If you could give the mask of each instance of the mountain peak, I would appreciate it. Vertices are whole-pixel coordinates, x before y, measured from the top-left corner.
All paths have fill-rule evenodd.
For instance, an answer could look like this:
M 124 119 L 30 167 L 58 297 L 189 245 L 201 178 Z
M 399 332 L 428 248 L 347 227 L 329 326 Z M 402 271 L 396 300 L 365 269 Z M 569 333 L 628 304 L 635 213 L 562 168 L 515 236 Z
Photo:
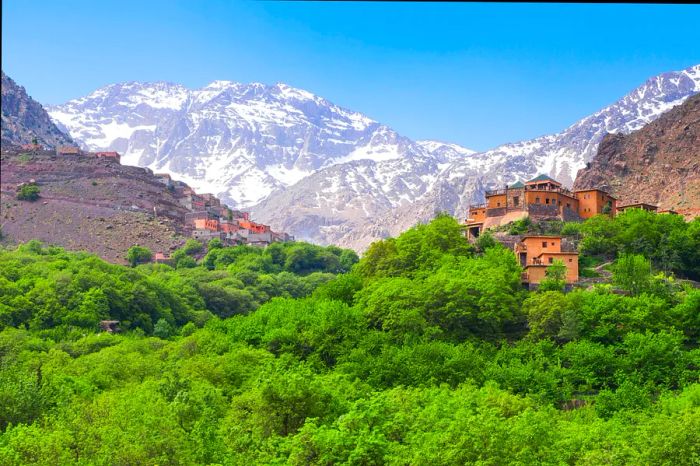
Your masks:
M 18 145 L 31 143 L 34 138 L 42 145 L 51 147 L 73 143 L 70 137 L 61 132 L 51 120 L 45 109 L 37 102 L 29 96 L 24 88 L 19 85 L 2 71 L 1 75 L 2 81 L 2 122 L 1 135 L 3 145 L 10 144 Z

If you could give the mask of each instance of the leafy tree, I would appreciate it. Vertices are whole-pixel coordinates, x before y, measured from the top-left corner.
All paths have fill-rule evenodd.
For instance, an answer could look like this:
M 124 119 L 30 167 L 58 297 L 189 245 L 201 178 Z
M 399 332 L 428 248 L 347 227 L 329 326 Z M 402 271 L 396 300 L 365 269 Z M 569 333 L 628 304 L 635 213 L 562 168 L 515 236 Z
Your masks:
M 527 317 L 530 336 L 536 338 L 555 338 L 560 337 L 560 333 L 564 324 L 564 319 L 570 306 L 569 301 L 565 295 L 558 290 L 548 290 L 540 293 L 532 294 L 523 302 L 523 310 Z
M 152 252 L 147 248 L 140 246 L 136 245 L 129 248 L 126 258 L 130 265 L 133 267 L 141 263 L 145 263 L 151 261 L 152 257 Z
M 539 289 L 542 291 L 563 291 L 566 284 L 566 277 L 567 269 L 563 261 L 555 259 L 552 264 L 553 265 L 548 266 L 545 272 L 546 277 L 540 282 Z
M 218 238 L 213 238 L 208 242 L 207 249 L 209 251 L 213 249 L 219 249 L 223 248 L 223 244 L 221 240 Z
M 651 269 L 650 262 L 644 256 L 636 254 L 623 254 L 618 259 L 613 269 L 613 282 L 617 285 L 635 295 L 640 294 L 650 288 L 651 276 Z
M 166 339 L 170 337 L 174 334 L 174 330 L 171 324 L 165 319 L 161 317 L 157 322 L 154 328 L 153 334 L 159 338 Z
M 202 251 L 204 247 L 201 242 L 194 239 L 188 239 L 182 249 L 185 254 L 190 255 L 194 255 Z
M 475 244 L 477 248 L 480 252 L 484 252 L 489 248 L 494 247 L 498 244 L 490 231 L 487 230 L 481 233 L 477 239 L 476 238 Z

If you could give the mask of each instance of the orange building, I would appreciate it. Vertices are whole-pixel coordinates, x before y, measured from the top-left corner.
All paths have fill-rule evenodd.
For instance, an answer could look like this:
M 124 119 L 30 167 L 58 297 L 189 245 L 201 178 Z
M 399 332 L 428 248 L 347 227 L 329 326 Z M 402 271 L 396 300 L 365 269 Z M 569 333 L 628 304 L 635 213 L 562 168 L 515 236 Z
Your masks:
M 194 219 L 195 229 L 199 230 L 220 231 L 220 225 L 218 220 L 214 219 L 206 218 L 200 219 Z
M 80 152 L 81 153 L 79 148 L 74 146 L 62 146 L 57 149 L 58 156 L 59 155 L 80 155 Z
M 605 214 L 614 215 L 617 209 L 617 200 L 613 196 L 606 192 L 598 189 L 591 189 L 587 190 L 580 190 L 575 193 L 578 200 L 578 211 L 579 215 L 582 219 L 586 219 L 598 214 Z
M 118 162 L 120 161 L 120 154 L 116 152 L 112 151 L 113 152 L 96 152 L 95 155 L 98 158 L 103 158 L 115 160 Z
M 222 232 L 229 233 L 234 233 L 238 231 L 240 229 L 238 224 L 235 222 L 233 222 L 222 220 L 220 224 L 220 228 Z
M 485 191 L 485 204 L 474 205 L 470 207 L 466 222 L 468 239 L 476 239 L 482 230 L 506 224 L 529 216 L 538 219 L 557 219 L 565 221 L 579 221 L 594 215 L 609 212 L 613 216 L 616 211 L 616 199 L 608 193 L 599 189 L 590 189 L 573 192 L 565 188 L 557 181 L 545 175 L 540 175 L 524 183 L 517 182 L 502 189 Z
M 533 284 L 538 284 L 546 277 L 546 268 L 553 264 L 555 260 L 561 260 L 567 268 L 566 278 L 566 282 L 570 284 L 578 281 L 578 252 L 572 252 L 562 251 L 562 238 L 559 236 L 524 236 L 520 242 L 515 244 L 514 251 L 524 271 L 522 279 L 524 283 Z
M 254 233 L 265 233 L 271 231 L 270 227 L 266 225 L 257 223 L 244 218 L 245 219 L 238 219 L 238 225 L 242 228 Z

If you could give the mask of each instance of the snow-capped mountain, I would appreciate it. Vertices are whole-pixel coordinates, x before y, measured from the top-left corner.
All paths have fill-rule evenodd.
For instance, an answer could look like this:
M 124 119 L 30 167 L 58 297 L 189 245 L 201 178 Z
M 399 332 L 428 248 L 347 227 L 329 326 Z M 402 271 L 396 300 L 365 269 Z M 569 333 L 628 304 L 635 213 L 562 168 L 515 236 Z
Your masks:
M 358 160 L 386 161 L 401 158 L 411 142 L 398 136 L 394 131 L 359 113 L 348 111 L 308 92 L 285 85 L 242 84 L 228 81 L 216 81 L 201 89 L 192 90 L 170 83 L 131 83 L 108 85 L 87 96 L 48 109 L 51 116 L 88 150 L 116 150 L 123 154 L 122 163 L 148 167 L 157 172 L 166 172 L 188 183 L 201 192 L 212 192 L 234 205 L 247 208 L 262 200 L 274 191 L 280 191 L 322 168 Z M 442 161 L 452 160 L 457 152 L 444 155 L 437 154 L 432 157 Z
M 630 133 L 657 119 L 661 114 L 681 104 L 690 96 L 700 92 L 700 65 L 695 65 L 684 70 L 666 73 L 650 78 L 643 84 L 614 103 L 579 121 L 559 133 L 516 143 L 503 145 L 491 150 L 456 160 L 442 172 L 433 185 L 433 190 L 425 195 L 420 201 L 427 204 L 422 211 L 443 210 L 463 216 L 471 202 L 481 202 L 484 189 L 499 187 L 516 181 L 529 179 L 541 173 L 547 174 L 569 186 L 573 184 L 577 172 L 593 158 L 602 139 L 608 133 Z M 414 206 L 415 211 L 421 211 L 420 207 Z
M 682 71 L 662 74 L 651 79 L 615 103 L 578 122 L 558 134 L 502 146 L 479 154 L 457 145 L 434 141 L 413 141 L 362 114 L 346 110 L 308 92 L 280 84 L 273 86 L 216 81 L 198 91 L 167 83 L 129 83 L 106 86 L 85 97 L 49 109 L 50 116 L 88 149 L 116 150 L 126 155 L 121 161 L 165 172 L 190 184 L 200 192 L 211 192 L 237 206 L 251 208 L 258 219 L 305 239 L 363 249 L 373 240 L 394 234 L 443 210 L 461 216 L 471 203 L 483 201 L 483 190 L 545 172 L 571 185 L 577 171 L 592 158 L 602 137 L 609 132 L 629 132 L 639 128 L 700 90 L 700 64 Z
M 476 163 L 481 167 L 487 166 L 492 170 L 501 170 L 502 181 L 506 181 L 526 178 L 541 173 L 546 173 L 569 186 L 573 185 L 576 174 L 595 155 L 599 143 L 607 133 L 630 133 L 655 120 L 659 115 L 680 104 L 688 97 L 700 91 L 700 64 L 681 71 L 665 73 L 649 79 L 645 83 L 614 103 L 579 121 L 558 134 L 540 137 L 532 140 L 503 145 L 480 154 L 471 159 L 475 163 L 455 164 L 455 170 L 459 167 L 472 168 Z
M 629 133 L 654 120 L 664 112 L 680 104 L 689 96 L 700 92 L 700 64 L 685 70 L 662 74 L 651 79 L 616 102 L 574 124 L 560 133 L 513 144 L 507 144 L 482 153 L 473 153 L 458 146 L 430 141 L 416 142 L 431 155 L 441 154 L 451 163 L 439 165 L 437 175 L 428 177 L 427 190 L 418 192 L 408 203 L 378 203 L 387 207 L 364 217 L 350 213 L 351 207 L 343 201 L 343 194 L 359 192 L 355 186 L 341 183 L 336 175 L 341 168 L 352 174 L 357 167 L 335 167 L 317 172 L 313 177 L 313 184 L 300 183 L 281 193 L 274 193 L 255 209 L 256 215 L 274 224 L 282 225 L 290 231 L 318 241 L 331 242 L 362 250 L 376 239 L 390 235 L 395 235 L 418 222 L 427 221 L 441 210 L 463 217 L 470 204 L 483 202 L 483 191 L 516 181 L 529 179 L 540 173 L 546 173 L 570 185 L 579 169 L 592 159 L 603 136 L 609 132 Z M 295 207 L 303 199 L 305 203 L 303 213 L 295 216 Z M 317 180 L 337 180 L 332 187 L 326 188 Z M 336 205 L 332 211 L 325 202 L 331 198 Z M 356 194 L 363 199 L 374 197 Z M 406 175 L 398 171 L 398 178 Z M 337 211 L 348 205 L 342 213 Z

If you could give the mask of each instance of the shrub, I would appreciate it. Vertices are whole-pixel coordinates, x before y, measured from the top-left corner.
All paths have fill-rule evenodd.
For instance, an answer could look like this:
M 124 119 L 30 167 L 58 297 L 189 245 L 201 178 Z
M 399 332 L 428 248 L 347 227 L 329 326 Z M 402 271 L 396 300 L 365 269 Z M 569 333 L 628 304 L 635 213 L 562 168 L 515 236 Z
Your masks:
M 192 239 L 188 239 L 183 248 L 183 251 L 188 255 L 193 255 L 198 253 L 203 250 L 203 245 L 199 241 Z
M 147 248 L 136 245 L 128 249 L 126 258 L 129 263 L 134 268 L 137 264 L 149 262 L 152 258 L 152 252 Z
M 34 184 L 26 184 L 21 187 L 16 196 L 17 200 L 24 200 L 32 202 L 37 200 L 39 197 L 40 191 L 38 187 Z

